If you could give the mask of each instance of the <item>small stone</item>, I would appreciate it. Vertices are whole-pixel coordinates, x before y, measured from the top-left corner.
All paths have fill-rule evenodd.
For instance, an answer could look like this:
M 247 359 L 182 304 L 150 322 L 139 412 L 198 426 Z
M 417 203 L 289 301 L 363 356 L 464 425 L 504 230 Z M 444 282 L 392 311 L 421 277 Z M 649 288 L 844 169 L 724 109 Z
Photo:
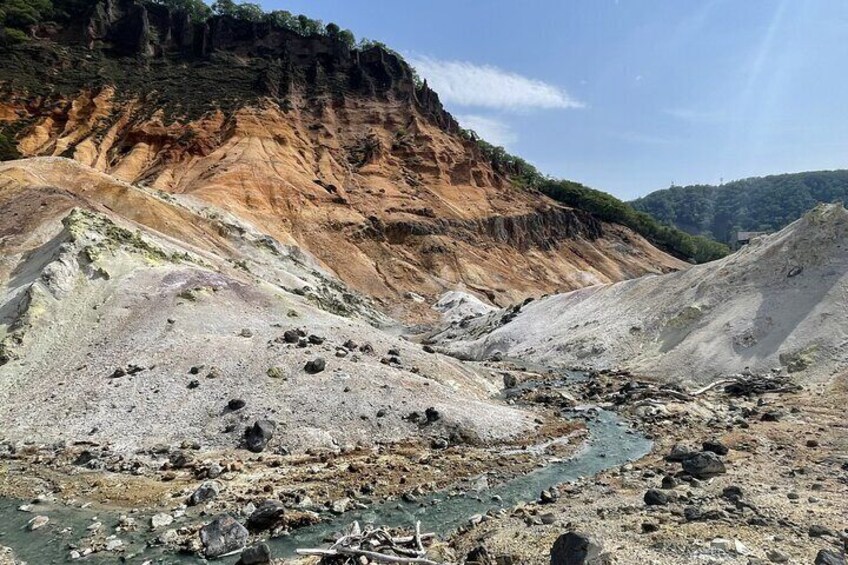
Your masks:
M 678 481 L 674 477 L 670 475 L 665 475 L 662 479 L 661 488 L 668 490 L 673 489 L 678 485 Z
M 269 545 L 265 543 L 260 543 L 249 547 L 244 550 L 241 555 L 237 565 L 256 565 L 267 564 L 271 562 L 271 551 Z
M 112 539 L 106 542 L 106 551 L 113 552 L 118 552 L 124 550 L 124 545 L 122 540 L 118 539 Z
M 246 403 L 243 399 L 235 398 L 228 401 L 228 405 L 227 406 L 229 410 L 234 411 L 240 410 L 241 408 L 245 407 Z
M 166 527 L 173 523 L 174 519 L 170 514 L 166 513 L 157 513 L 152 516 L 150 520 L 150 525 L 153 530 L 161 528 Z
M 27 524 L 30 531 L 34 531 L 39 529 L 45 526 L 49 523 L 49 517 L 41 515 L 39 515 L 32 518 Z
M 699 479 L 704 479 L 713 477 L 720 474 L 726 473 L 726 468 L 724 464 L 715 453 L 709 452 L 700 452 L 682 461 L 683 470 L 687 473 Z
M 267 376 L 271 378 L 278 379 L 285 379 L 285 371 L 280 367 L 272 367 L 267 370 Z
M 325 360 L 321 358 L 316 358 L 306 363 L 304 369 L 307 373 L 312 374 L 317 374 L 325 370 L 326 364 Z
M 252 452 L 257 453 L 263 451 L 273 436 L 276 429 L 276 424 L 269 420 L 259 420 L 245 430 L 245 447 Z
M 576 532 L 569 532 L 560 536 L 553 545 L 550 552 L 550 565 L 601 565 L 604 561 L 602 555 L 603 549 L 599 542 L 598 542 L 588 535 Z
M 341 514 L 348 510 L 351 500 L 345 497 L 337 500 L 332 503 L 331 507 L 331 511 L 335 514 Z
M 721 442 L 717 440 L 712 440 L 703 442 L 702 447 L 704 452 L 711 452 L 721 456 L 727 455 L 729 451 L 729 448 Z
M 215 558 L 234 551 L 242 549 L 246 544 L 249 534 L 248 530 L 232 517 L 223 513 L 212 522 L 202 527 L 199 532 L 200 539 L 204 549 L 204 555 L 208 558 Z
M 770 549 L 766 551 L 766 556 L 769 560 L 774 563 L 789 563 L 790 558 L 787 554 L 779 550 L 775 549 Z
M 644 497 L 644 501 L 646 505 L 651 506 L 660 506 L 668 504 L 668 497 L 665 493 L 660 490 L 654 489 L 650 489 L 645 493 Z
M 284 516 L 285 512 L 285 507 L 278 501 L 269 499 L 264 501 L 254 510 L 250 514 L 247 521 L 247 526 L 250 531 L 261 531 L 270 529 L 277 525 Z
M 818 552 L 813 565 L 846 565 L 846 558 L 844 553 L 841 553 L 834 550 L 823 549 Z
M 216 498 L 220 492 L 220 485 L 214 481 L 209 481 L 202 484 L 193 492 L 188 501 L 188 506 L 194 506 L 202 504 Z
M 247 328 L 244 328 L 240 331 L 239 335 L 240 337 L 249 338 L 253 337 L 253 331 Z

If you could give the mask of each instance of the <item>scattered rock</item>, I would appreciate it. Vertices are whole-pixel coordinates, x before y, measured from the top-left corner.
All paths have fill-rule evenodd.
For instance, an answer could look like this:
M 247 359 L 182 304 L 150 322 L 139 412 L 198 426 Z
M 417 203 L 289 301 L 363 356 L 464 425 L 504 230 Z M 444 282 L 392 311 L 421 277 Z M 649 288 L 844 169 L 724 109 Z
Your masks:
M 230 515 L 224 514 L 219 516 L 212 522 L 202 527 L 199 532 L 200 539 L 204 549 L 204 555 L 208 558 L 215 558 L 234 551 L 242 549 L 246 544 L 249 534 L 248 530 Z
M 687 473 L 699 479 L 704 479 L 709 478 L 726 473 L 726 467 L 720 458 L 714 453 L 708 451 L 695 454 L 690 457 L 683 460 L 682 463 L 683 470 Z
M 29 530 L 34 531 L 39 529 L 45 526 L 49 523 L 49 517 L 41 515 L 38 515 L 29 520 L 27 524 Z
M 252 531 L 259 531 L 271 529 L 284 517 L 285 509 L 283 505 L 278 501 L 269 499 L 262 502 L 249 516 L 247 522 L 248 529 Z
M 150 524 L 151 528 L 155 530 L 161 528 L 166 527 L 173 523 L 174 519 L 170 514 L 166 513 L 157 513 L 152 516 L 150 520 Z
M 703 451 L 707 452 L 711 452 L 721 456 L 727 455 L 730 449 L 720 441 L 716 440 L 709 440 L 702 443 Z
M 202 484 L 195 490 L 189 498 L 188 503 L 189 506 L 193 506 L 203 504 L 217 497 L 220 492 L 220 485 L 214 481 L 210 481 Z
M 283 335 L 283 339 L 286 343 L 295 344 L 299 342 L 300 336 L 297 331 L 292 329 L 293 330 L 287 330 Z
M 326 366 L 326 361 L 322 358 L 316 358 L 306 363 L 304 368 L 307 373 L 312 374 L 317 374 L 325 370 Z
M 691 450 L 687 447 L 681 444 L 674 444 L 670 452 L 665 459 L 670 462 L 681 462 L 695 455 L 695 452 Z
M 766 551 L 766 556 L 769 560 L 774 563 L 789 563 L 790 558 L 787 554 L 779 550 L 775 549 L 770 549 Z
M 246 402 L 242 399 L 238 398 L 235 398 L 228 401 L 227 408 L 232 411 L 236 411 L 246 406 Z
M 276 424 L 269 420 L 259 420 L 245 430 L 245 447 L 252 452 L 257 453 L 263 451 L 273 436 L 276 429 Z
M 602 556 L 602 546 L 590 536 L 576 532 L 569 532 L 560 536 L 555 542 L 550 552 L 550 565 L 602 565 L 605 561 Z
M 271 563 L 271 550 L 267 543 L 260 543 L 249 547 L 244 550 L 241 555 L 237 565 L 258 565 Z
M 846 557 L 844 553 L 840 553 L 834 550 L 823 549 L 819 551 L 815 558 L 814 565 L 846 565 Z
M 546 504 L 551 504 L 555 502 L 559 499 L 559 493 L 555 487 L 541 491 L 540 495 L 540 499 L 541 503 Z
M 285 379 L 285 374 L 284 370 L 280 367 L 272 367 L 267 370 L 267 376 L 271 378 L 278 379 Z
M 646 505 L 651 506 L 662 506 L 667 505 L 669 501 L 668 497 L 665 493 L 660 490 L 654 489 L 649 489 L 644 496 L 644 501 Z

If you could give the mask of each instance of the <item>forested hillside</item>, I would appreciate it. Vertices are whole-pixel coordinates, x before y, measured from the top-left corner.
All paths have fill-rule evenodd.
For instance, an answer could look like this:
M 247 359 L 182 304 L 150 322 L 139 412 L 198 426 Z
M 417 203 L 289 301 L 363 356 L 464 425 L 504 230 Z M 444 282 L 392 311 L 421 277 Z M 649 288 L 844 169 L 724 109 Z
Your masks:
M 720 186 L 698 185 L 671 188 L 654 192 L 630 203 L 636 209 L 649 214 L 661 222 L 673 225 L 691 234 L 707 236 L 725 243 L 731 243 L 736 231 L 775 231 L 784 227 L 801 216 L 818 203 L 844 201 L 848 195 L 848 170 L 835 170 L 776 175 L 746 179 L 730 182 Z

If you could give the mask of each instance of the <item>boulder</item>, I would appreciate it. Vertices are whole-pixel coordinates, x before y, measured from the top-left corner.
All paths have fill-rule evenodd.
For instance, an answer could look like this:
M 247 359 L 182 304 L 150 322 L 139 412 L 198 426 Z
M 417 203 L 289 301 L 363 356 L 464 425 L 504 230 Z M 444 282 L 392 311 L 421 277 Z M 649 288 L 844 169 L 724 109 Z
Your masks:
M 153 530 L 161 528 L 166 527 L 173 523 L 174 519 L 170 514 L 166 513 L 157 513 L 151 517 L 150 521 L 150 525 Z
M 260 543 L 247 548 L 243 551 L 237 564 L 238 565 L 254 565 L 267 564 L 271 562 L 271 554 L 270 547 L 265 543 Z
M 846 554 L 831 550 L 824 549 L 819 551 L 815 558 L 814 565 L 846 565 Z
M 192 494 L 189 498 L 188 503 L 189 506 L 194 506 L 203 504 L 217 497 L 220 492 L 220 485 L 214 481 L 208 481 L 200 485 Z
M 259 531 L 271 529 L 282 519 L 285 513 L 285 507 L 278 501 L 269 499 L 262 502 L 249 516 L 247 522 L 248 529 L 252 531 Z
M 703 442 L 702 447 L 703 451 L 707 452 L 711 452 L 721 456 L 727 455 L 730 449 L 720 441 L 716 440 L 711 440 Z
M 38 515 L 31 519 L 27 524 L 30 531 L 34 531 L 39 529 L 45 526 L 49 523 L 49 517 L 41 515 Z
M 550 552 L 550 565 L 604 565 L 606 562 L 602 555 L 603 548 L 600 544 L 588 535 L 576 532 L 569 532 L 560 536 L 554 543 Z
M 649 489 L 644 496 L 644 501 L 646 505 L 651 506 L 660 506 L 667 505 L 669 501 L 667 495 L 660 490 L 654 489 Z
M 326 366 L 326 361 L 322 358 L 316 358 L 306 363 L 304 369 L 307 373 L 312 374 L 316 374 L 321 372 L 325 370 Z
M 222 514 L 210 523 L 202 527 L 199 532 L 200 539 L 204 549 L 204 555 L 208 558 L 216 558 L 228 553 L 242 549 L 246 544 L 249 534 L 248 530 L 230 515 Z
M 701 452 L 683 460 L 682 463 L 683 470 L 687 473 L 699 479 L 704 479 L 709 478 L 726 473 L 726 468 L 723 462 L 715 453 L 709 452 Z
M 273 436 L 276 428 L 276 424 L 269 420 L 259 420 L 245 430 L 245 447 L 254 453 L 258 453 L 263 451 Z
M 665 459 L 670 462 L 681 462 L 686 459 L 691 457 L 695 454 L 692 450 L 685 446 L 681 444 L 674 444 L 670 452 Z

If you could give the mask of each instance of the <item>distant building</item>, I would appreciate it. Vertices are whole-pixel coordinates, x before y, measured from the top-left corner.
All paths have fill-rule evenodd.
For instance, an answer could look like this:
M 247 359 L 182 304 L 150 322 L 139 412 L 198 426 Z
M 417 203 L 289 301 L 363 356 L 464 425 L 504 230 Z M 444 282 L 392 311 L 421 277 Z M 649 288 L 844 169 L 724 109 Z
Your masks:
M 736 233 L 735 248 L 738 249 L 743 246 L 748 244 L 753 239 L 760 236 L 766 235 L 770 232 L 764 231 L 740 231 Z

